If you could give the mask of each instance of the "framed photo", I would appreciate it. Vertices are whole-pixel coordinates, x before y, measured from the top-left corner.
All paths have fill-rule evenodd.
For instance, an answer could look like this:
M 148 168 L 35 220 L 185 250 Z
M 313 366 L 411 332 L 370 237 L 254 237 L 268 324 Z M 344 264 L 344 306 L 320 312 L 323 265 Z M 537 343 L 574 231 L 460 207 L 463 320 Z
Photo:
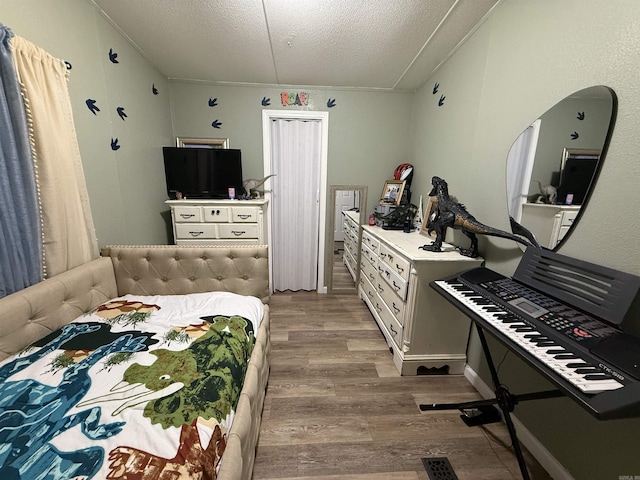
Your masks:
M 396 206 L 400 205 L 406 181 L 404 180 L 386 180 L 381 196 L 379 204 L 395 205 Z
M 429 198 L 426 206 L 424 218 L 421 227 L 420 234 L 425 236 L 433 240 L 437 239 L 435 231 L 430 234 L 428 232 L 428 222 L 433 221 L 437 218 L 438 214 L 438 210 L 437 208 L 438 204 L 437 197 L 434 196 Z M 446 230 L 443 234 L 443 241 Z
M 193 138 L 177 137 L 176 142 L 176 147 L 191 148 L 204 148 L 227 149 L 229 148 L 229 139 L 227 138 L 220 139 L 204 138 Z

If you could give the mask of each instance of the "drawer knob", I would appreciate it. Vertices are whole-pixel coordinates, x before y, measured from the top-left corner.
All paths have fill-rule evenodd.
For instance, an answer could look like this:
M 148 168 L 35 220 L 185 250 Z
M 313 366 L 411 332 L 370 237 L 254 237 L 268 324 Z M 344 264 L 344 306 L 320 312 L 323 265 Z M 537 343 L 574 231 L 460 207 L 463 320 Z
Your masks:
M 393 283 L 393 287 L 397 290 L 401 289 L 400 288 L 400 286 L 396 284 L 395 280 L 391 283 Z
M 404 268 L 402 267 L 398 264 L 396 264 L 396 269 L 401 273 L 405 272 L 404 271 Z
M 194 237 L 196 237 L 201 235 L 205 232 L 201 231 L 190 231 L 189 234 Z
M 399 333 L 394 329 L 392 324 L 389 324 L 389 328 L 391 332 L 395 335 L 396 335 Z
M 243 231 L 232 231 L 232 234 L 236 236 L 241 236 L 245 234 L 247 232 Z
M 248 214 L 238 214 L 238 217 L 241 219 L 246 219 L 251 218 L 252 215 Z
M 196 215 L 194 214 L 190 214 L 182 213 L 181 212 L 180 217 L 185 219 L 194 217 Z
M 400 310 L 395 304 L 395 302 L 392 302 L 392 306 L 396 314 L 400 312 Z

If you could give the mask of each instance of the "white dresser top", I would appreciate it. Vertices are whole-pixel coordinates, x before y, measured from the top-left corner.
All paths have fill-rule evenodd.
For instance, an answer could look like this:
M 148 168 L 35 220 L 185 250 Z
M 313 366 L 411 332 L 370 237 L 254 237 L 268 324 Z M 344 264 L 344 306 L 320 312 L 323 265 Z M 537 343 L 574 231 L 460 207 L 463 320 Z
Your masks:
M 237 206 L 241 206 L 262 205 L 268 203 L 268 200 L 264 199 L 241 200 L 239 199 L 183 199 L 179 200 L 166 200 L 164 203 L 171 206 L 185 206 L 194 205 L 198 206 L 209 205 L 213 203 L 217 205 Z
M 461 255 L 452 244 L 443 243 L 442 248 L 443 252 L 434 252 L 426 251 L 418 247 L 432 243 L 431 239 L 415 231 L 407 233 L 401 230 L 385 230 L 377 226 L 362 225 L 363 231 L 369 232 L 410 260 L 415 262 L 426 261 L 467 261 L 475 263 L 484 261 L 481 257 L 472 258 Z

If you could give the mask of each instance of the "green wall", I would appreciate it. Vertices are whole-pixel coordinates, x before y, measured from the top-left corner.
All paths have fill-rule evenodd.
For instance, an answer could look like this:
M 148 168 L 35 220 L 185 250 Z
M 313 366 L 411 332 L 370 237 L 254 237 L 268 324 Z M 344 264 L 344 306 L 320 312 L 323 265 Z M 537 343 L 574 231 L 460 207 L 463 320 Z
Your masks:
M 159 153 L 161 145 L 168 144 L 172 138 L 168 81 L 118 32 L 104 18 L 88 0 L 1 0 L 0 5 L 0 23 L 54 55 L 71 63 L 69 88 L 78 140 L 99 245 L 118 243 L 139 244 L 160 244 L 168 242 L 167 219 L 163 217 L 166 197 L 162 157 Z M 89 98 L 95 100 L 100 111 L 93 115 L 84 102 Z M 118 65 L 109 60 L 109 49 L 117 53 Z M 123 107 L 127 116 L 123 121 L 116 111 L 116 107 Z M 120 150 L 111 150 L 111 140 L 117 138 Z M 159 94 L 151 93 L 154 84 Z
M 509 227 L 505 196 L 506 158 L 512 143 L 526 126 L 571 93 L 593 85 L 607 85 L 617 93 L 619 106 L 616 126 L 596 189 L 577 229 L 562 248 L 560 253 L 640 275 L 640 256 L 636 252 L 640 197 L 637 192 L 640 164 L 637 153 L 640 127 L 640 96 L 638 92 L 640 37 L 640 3 L 631 0 L 608 2 L 592 0 L 508 0 L 501 2 L 483 25 L 424 86 L 416 96 L 413 118 L 413 160 L 419 173 L 413 184 L 424 185 L 423 193 L 427 191 L 429 175 L 436 174 L 448 180 L 451 193 L 457 196 L 480 221 L 504 229 Z M 640 459 L 636 451 L 640 419 L 599 421 L 568 398 L 523 403 L 516 407 L 516 415 L 577 480 L 615 480 L 624 475 L 640 475 Z M 551 388 L 548 382 L 512 354 L 508 354 L 500 369 L 501 379 L 515 393 Z M 488 267 L 507 275 L 512 274 L 520 257 L 519 249 L 509 242 L 498 239 L 482 238 L 480 245 Z M 490 385 L 478 340 L 474 335 L 469 345 L 469 364 Z M 501 360 L 505 350 L 492 342 L 494 357 Z M 445 104 L 440 108 L 435 101 L 440 94 L 446 95 Z M 433 95 L 431 89 L 439 82 L 439 95 Z
M 390 93 L 343 89 L 316 89 L 297 86 L 231 86 L 173 80 L 171 84 L 173 120 L 176 136 L 202 138 L 229 138 L 230 147 L 242 149 L 243 159 L 243 173 L 245 178 L 261 178 L 263 174 L 262 110 L 300 110 L 329 111 L 329 135 L 327 178 L 328 189 L 332 184 L 356 184 L 369 186 L 368 211 L 372 212 L 381 192 L 386 179 L 391 179 L 397 165 L 409 161 L 410 143 L 412 93 Z M 281 92 L 307 93 L 308 106 L 282 106 Z M 216 107 L 208 107 L 209 98 L 217 99 Z M 211 123 L 215 120 L 221 122 L 220 128 L 212 128 Z M 330 108 L 326 105 L 329 99 L 334 100 L 335 106 Z M 263 97 L 270 100 L 268 107 L 262 105 Z

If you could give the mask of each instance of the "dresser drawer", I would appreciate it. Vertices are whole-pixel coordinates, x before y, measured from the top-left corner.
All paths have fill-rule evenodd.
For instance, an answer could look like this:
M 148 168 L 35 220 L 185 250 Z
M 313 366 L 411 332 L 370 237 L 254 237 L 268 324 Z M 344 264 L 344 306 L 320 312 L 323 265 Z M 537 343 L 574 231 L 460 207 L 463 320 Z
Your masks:
M 409 261 L 384 244 L 380 244 L 380 250 L 379 255 L 383 262 L 387 265 L 401 277 L 405 280 L 409 280 L 410 266 Z
M 187 223 L 202 222 L 202 211 L 200 207 L 194 206 L 180 206 L 174 208 L 174 219 L 176 223 Z
M 362 238 L 362 244 L 367 246 L 373 252 L 377 255 L 379 251 L 379 246 L 380 244 L 378 240 L 370 235 L 367 231 L 363 231 Z
M 357 258 L 357 242 L 356 242 L 352 239 L 348 237 L 345 237 L 344 244 L 345 251 L 349 252 L 349 254 L 355 258 Z
M 408 282 L 403 278 L 398 275 L 395 270 L 391 268 L 388 264 L 383 261 L 379 261 L 377 269 L 381 277 L 402 300 L 406 300 L 406 297 L 408 289 Z
M 377 300 L 379 300 L 379 296 L 377 294 L 375 289 L 369 281 L 364 275 L 360 275 L 360 285 L 367 299 L 374 305 Z
M 200 223 L 201 224 L 175 224 L 177 239 L 213 239 L 217 238 L 216 225 Z
M 565 211 L 561 213 L 561 226 L 565 226 L 570 227 L 573 223 L 576 217 L 577 217 L 578 212 L 577 210 L 573 210 L 571 211 Z
M 391 337 L 398 348 L 402 345 L 403 331 L 402 326 L 391 312 L 384 302 L 380 299 L 374 302 L 374 307 L 390 337 Z
M 375 282 L 378 293 L 385 303 L 391 312 L 397 319 L 398 323 L 403 324 L 405 305 L 404 301 L 399 297 L 394 289 L 384 280 L 379 275 L 376 282 Z
M 258 237 L 258 226 L 255 224 L 219 224 L 219 237 L 227 239 L 242 239 L 246 238 L 257 239 Z
M 254 223 L 258 221 L 258 215 L 259 209 L 254 207 L 232 207 L 232 214 L 231 221 L 235 223 L 240 223 L 244 222 L 249 223 Z
M 362 245 L 361 251 L 362 257 L 361 262 L 363 263 L 368 262 L 376 268 L 377 268 L 378 258 L 376 254 L 371 251 L 368 247 L 363 244 Z
M 375 284 L 379 278 L 378 272 L 376 267 L 369 262 L 365 261 L 361 263 L 361 268 L 362 276 L 366 277 L 372 284 Z
M 207 222 L 225 222 L 225 223 L 229 221 L 229 207 L 210 206 L 212 207 L 203 207 L 204 215 L 204 221 Z

